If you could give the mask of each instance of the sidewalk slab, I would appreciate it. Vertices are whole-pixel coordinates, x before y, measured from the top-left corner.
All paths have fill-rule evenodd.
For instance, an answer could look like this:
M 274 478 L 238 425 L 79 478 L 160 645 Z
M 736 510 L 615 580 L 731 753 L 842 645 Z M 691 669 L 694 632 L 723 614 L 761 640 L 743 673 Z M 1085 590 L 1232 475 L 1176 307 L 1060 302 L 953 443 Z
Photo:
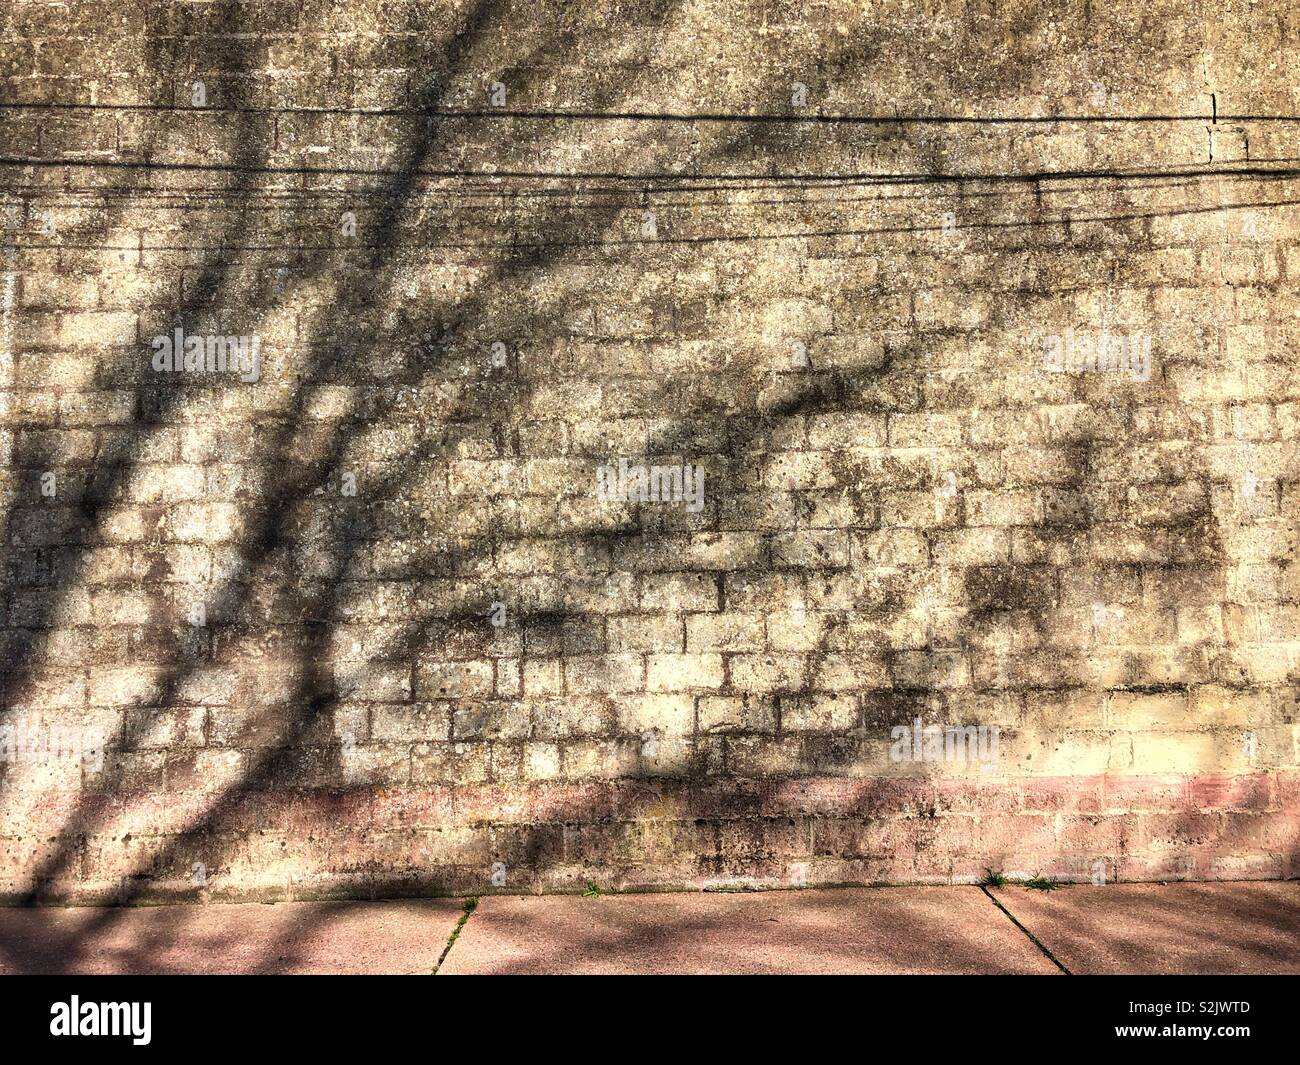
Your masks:
M 924 887 L 720 893 L 541 897 L 493 896 L 482 898 L 439 971 L 440 975 L 468 974 L 953 973 L 1060 973 L 1057 969 L 978 888 Z
M 996 888 L 994 895 L 1069 971 L 1079 974 L 1300 974 L 1300 881 L 1243 883 L 1115 884 L 1098 887 L 1079 885 L 1064 887 L 1046 893 L 1018 887 Z
M 463 911 L 463 902 L 454 898 L 404 901 L 292 902 L 272 904 L 186 904 L 131 908 L 0 908 L 0 974 L 295 974 L 318 973 L 363 974 L 430 974 Z

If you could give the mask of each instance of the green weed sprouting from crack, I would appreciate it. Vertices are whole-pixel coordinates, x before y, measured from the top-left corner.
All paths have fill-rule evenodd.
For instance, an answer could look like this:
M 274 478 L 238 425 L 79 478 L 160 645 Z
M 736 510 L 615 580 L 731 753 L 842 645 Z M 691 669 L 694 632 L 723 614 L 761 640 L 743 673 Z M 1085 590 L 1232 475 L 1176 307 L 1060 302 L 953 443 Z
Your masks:
M 1028 880 L 1024 881 L 1023 886 L 1029 889 L 1047 892 L 1057 889 L 1060 885 L 1053 880 L 1040 874 Z
M 475 910 L 479 901 L 478 897 L 471 897 L 466 899 L 463 911 L 451 933 L 445 946 L 438 960 L 434 966 L 431 974 L 436 975 L 456 941 L 462 929 Z
M 1000 871 L 996 872 L 986 867 L 985 872 L 985 876 L 980 882 L 980 886 L 987 887 L 995 887 L 1000 888 L 1005 886 L 1007 882 L 1005 874 Z
M 592 881 L 587 881 L 584 889 L 581 894 L 581 897 L 588 898 L 600 897 L 603 893 L 599 885 Z

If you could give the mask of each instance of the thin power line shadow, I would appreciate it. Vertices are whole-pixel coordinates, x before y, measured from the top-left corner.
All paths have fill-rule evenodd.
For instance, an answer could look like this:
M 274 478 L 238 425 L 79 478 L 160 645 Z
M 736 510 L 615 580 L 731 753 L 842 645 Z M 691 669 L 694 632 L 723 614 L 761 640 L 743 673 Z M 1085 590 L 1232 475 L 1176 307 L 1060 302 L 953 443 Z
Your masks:
M 420 169 L 408 175 L 412 178 L 514 180 L 595 180 L 641 182 L 739 181 L 744 180 L 785 183 L 831 183 L 873 185 L 1015 183 L 1173 178 L 1222 178 L 1229 177 L 1294 178 L 1300 175 L 1300 168 L 1201 165 L 1160 168 L 1115 168 L 1024 171 L 1018 173 L 996 172 L 933 173 L 929 172 L 814 174 L 730 173 L 687 174 L 667 172 L 562 171 L 469 169 L 442 170 Z M 398 172 L 388 168 L 247 165 L 236 163 L 159 162 L 155 160 L 49 159 L 21 156 L 0 156 L 0 166 L 56 168 L 147 169 L 162 171 L 313 176 L 395 177 Z
M 370 108 L 332 107 L 241 107 L 212 105 L 201 107 L 166 104 L 100 104 L 65 102 L 27 102 L 14 101 L 0 103 L 0 110 L 51 110 L 210 114 L 310 114 L 355 116 L 429 118 L 450 120 L 589 121 L 622 121 L 678 123 L 729 123 L 803 125 L 973 125 L 1150 124 L 1260 122 L 1281 123 L 1300 122 L 1300 116 L 1256 113 L 1234 114 L 1201 113 L 1187 114 L 1153 114 L 973 115 L 904 113 L 889 115 L 845 114 L 777 114 L 742 112 L 669 112 L 515 109 L 437 109 L 413 107 Z
M 1135 221 L 1236 210 L 1268 209 L 1300 204 L 1298 200 L 1254 201 L 1172 210 L 1110 215 L 944 225 L 878 227 L 866 229 L 837 229 L 776 233 L 711 235 L 699 237 L 622 238 L 611 240 L 476 242 L 436 242 L 403 244 L 406 249 L 425 249 L 491 251 L 518 253 L 547 249 L 646 246 L 682 246 L 790 240 L 822 239 L 1025 229 Z M 361 244 L 347 246 L 325 245 L 105 245 L 19 245 L 19 251 L 74 250 L 164 252 L 302 252 L 347 254 L 378 250 L 381 245 Z
M 829 184 L 806 188 L 801 196 L 755 199 L 666 199 L 662 197 L 715 193 L 763 191 L 773 186 L 720 185 L 640 190 L 618 187 L 577 190 L 481 188 L 437 190 L 448 209 L 497 212 L 504 203 L 548 202 L 568 210 L 622 209 L 646 206 L 645 196 L 659 197 L 651 205 L 671 209 L 691 207 L 742 208 L 761 206 L 816 206 L 826 204 L 920 201 L 948 197 L 951 193 L 924 191 L 835 197 L 808 194 L 817 191 L 833 191 L 845 186 Z M 134 197 L 142 203 L 150 200 L 158 210 L 199 213 L 223 211 L 314 209 L 323 204 L 351 203 L 360 197 L 378 197 L 383 193 L 374 187 L 343 190 L 295 190 L 293 195 L 279 195 L 275 190 L 259 190 L 241 195 L 263 197 L 264 203 L 245 204 L 208 202 L 185 203 L 168 194 Z M 62 190 L 73 198 L 43 201 L 49 206 L 72 211 L 98 211 L 103 194 L 111 195 L 113 190 L 83 188 Z M 1162 178 L 1126 184 L 1120 189 L 1095 189 L 1099 195 L 1196 187 L 1195 179 Z M 962 190 L 962 199 L 995 199 L 1005 196 L 1005 192 Z M 1079 194 L 1080 189 L 1051 187 L 1038 190 L 1039 196 Z M 37 187 L 26 186 L 8 189 L 0 188 L 0 192 L 23 192 Z M 209 194 L 212 201 L 220 200 L 222 193 L 215 191 Z

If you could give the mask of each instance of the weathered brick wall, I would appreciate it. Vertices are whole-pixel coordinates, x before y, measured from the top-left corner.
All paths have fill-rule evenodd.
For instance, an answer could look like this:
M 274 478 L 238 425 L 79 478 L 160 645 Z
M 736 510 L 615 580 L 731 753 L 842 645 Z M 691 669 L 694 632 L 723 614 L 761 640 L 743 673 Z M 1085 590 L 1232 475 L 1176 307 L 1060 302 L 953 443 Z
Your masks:
M 1300 232 L 1295 209 L 1296 114 L 1300 26 L 1287 6 L 1172 2 L 757 4 L 316 3 L 10 2 L 0 10 L 0 396 L 3 414 L 3 763 L 0 767 L 0 891 L 11 898 L 505 891 L 665 885 L 971 881 L 989 870 L 1077 879 L 1268 878 L 1300 873 L 1297 726 L 1300 570 L 1296 566 Z M 602 500 L 597 467 L 622 461 L 703 469 L 701 500 Z M 182 334 L 244 338 L 244 368 L 167 370 L 159 341 Z M 936 753 L 917 731 L 961 726 L 978 745 Z

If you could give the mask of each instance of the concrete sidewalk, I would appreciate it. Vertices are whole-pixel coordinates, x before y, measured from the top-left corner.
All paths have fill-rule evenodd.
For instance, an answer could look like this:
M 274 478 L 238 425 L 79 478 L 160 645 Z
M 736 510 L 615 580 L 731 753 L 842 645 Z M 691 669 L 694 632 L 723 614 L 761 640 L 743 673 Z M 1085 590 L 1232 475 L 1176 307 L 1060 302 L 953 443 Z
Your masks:
M 459 899 L 109 908 L 0 909 L 0 973 L 407 973 L 411 974 L 674 973 L 1300 973 L 1300 881 L 1204 884 L 1072 886 L 1045 893 L 1023 888 L 927 887 L 603 896 L 491 896 L 471 907 Z

